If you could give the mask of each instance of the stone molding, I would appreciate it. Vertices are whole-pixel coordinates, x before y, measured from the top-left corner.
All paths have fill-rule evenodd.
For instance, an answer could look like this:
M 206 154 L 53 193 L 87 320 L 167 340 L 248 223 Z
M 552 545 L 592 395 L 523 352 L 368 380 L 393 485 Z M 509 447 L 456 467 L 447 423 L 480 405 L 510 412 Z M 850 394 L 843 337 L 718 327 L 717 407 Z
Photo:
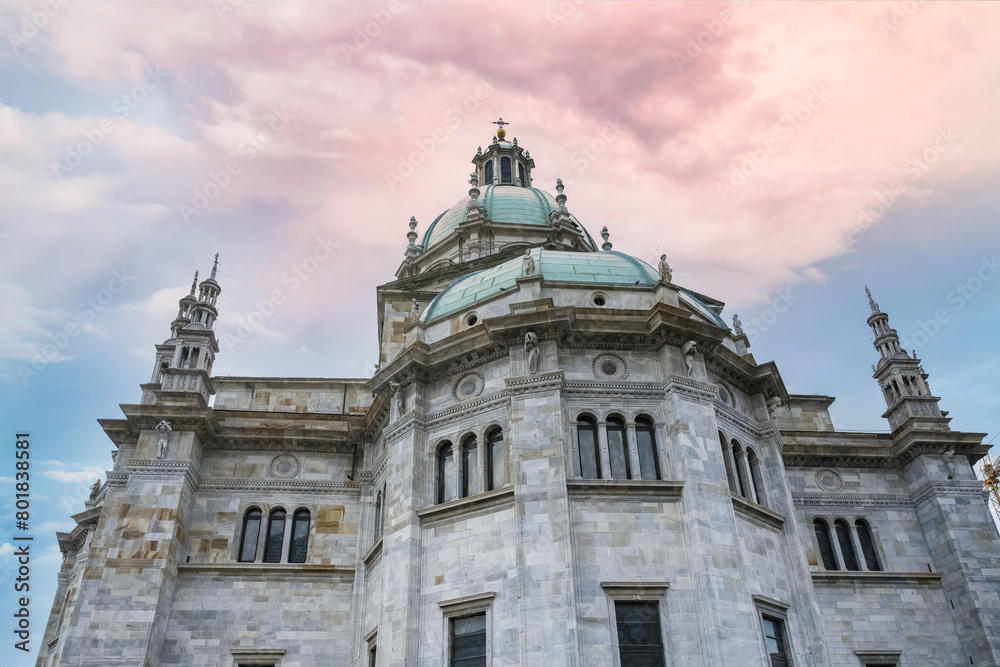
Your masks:
M 616 380 L 592 381 L 566 381 L 564 389 L 567 396 L 630 398 L 651 398 L 659 400 L 664 399 L 664 385 L 659 383 L 633 382 L 626 382 L 622 380 Z
M 654 581 L 650 582 L 642 581 L 629 582 L 625 581 L 601 581 L 600 586 L 609 597 L 616 600 L 658 600 L 666 594 L 669 588 L 669 581 Z
M 362 561 L 369 570 L 373 568 L 377 562 L 381 560 L 382 548 L 383 547 L 384 535 L 379 535 L 373 544 L 363 556 Z
M 347 440 L 348 431 L 338 432 L 343 435 L 345 439 L 336 441 L 326 440 L 315 440 L 291 436 L 286 438 L 273 438 L 231 437 L 221 436 L 206 444 L 205 450 L 218 451 L 275 451 L 282 452 L 351 454 L 356 443 Z
M 793 504 L 797 507 L 877 507 L 914 508 L 914 502 L 910 496 L 902 494 L 851 494 L 837 493 L 836 495 L 811 493 L 792 493 Z
M 737 514 L 754 521 L 762 523 L 767 526 L 782 531 L 785 519 L 782 515 L 752 501 L 736 494 L 730 492 L 733 506 Z
M 961 496 L 980 496 L 983 492 L 983 486 L 982 481 L 931 481 L 924 484 L 911 493 L 913 504 L 920 504 L 932 496 L 944 496 L 948 497 Z
M 438 601 L 438 605 L 446 615 L 451 615 L 468 611 L 479 611 L 488 608 L 492 603 L 496 596 L 496 592 L 483 592 L 485 593 L 471 595 L 444 601 Z
M 560 390 L 564 385 L 564 374 L 562 368 L 554 371 L 540 372 L 535 374 L 510 377 L 504 379 L 510 396 L 527 393 L 532 393 L 550 390 Z
M 513 507 L 515 495 L 513 485 L 501 489 L 478 494 L 417 510 L 416 514 L 420 518 L 422 527 L 428 527 L 453 519 L 466 519 L 498 511 L 509 507 Z
M 428 382 L 436 382 L 453 375 L 459 374 L 476 369 L 488 363 L 502 359 L 509 355 L 508 349 L 504 346 L 500 346 L 492 352 L 486 355 L 480 356 L 475 359 L 439 372 L 430 374 L 428 378 Z
M 203 480 L 198 487 L 202 490 L 258 490 L 263 489 L 275 491 L 286 491 L 335 492 L 355 494 L 360 494 L 360 485 L 356 483 L 343 483 L 303 480 L 267 479 L 258 478 L 248 479 L 237 479 L 218 478 Z
M 355 575 L 355 569 L 350 567 L 321 564 L 257 563 L 177 563 L 177 572 L 179 577 L 190 576 L 196 576 L 200 574 L 248 576 L 256 574 L 260 575 L 323 576 L 337 575 L 347 578 L 353 579 Z
M 833 586 L 875 585 L 886 584 L 894 585 L 907 584 L 940 587 L 942 578 L 941 573 L 880 571 L 876 572 L 864 571 L 815 571 L 810 573 L 814 585 Z
M 430 428 L 438 426 L 443 421 L 449 421 L 453 419 L 471 417 L 498 407 L 503 407 L 510 397 L 510 393 L 506 389 L 492 394 L 458 404 L 431 414 L 427 415 L 423 421 L 424 426 Z
M 592 497 L 615 497 L 624 499 L 637 498 L 658 498 L 671 501 L 680 499 L 683 491 L 684 482 L 680 481 L 658 480 L 649 480 L 581 479 L 577 478 L 566 480 L 566 486 L 569 497 L 575 500 L 586 499 Z
M 764 430 L 747 416 L 741 413 L 730 406 L 717 402 L 714 405 L 716 412 L 716 420 L 734 428 L 738 429 L 745 434 L 758 440 L 762 439 L 764 435 Z
M 684 397 L 691 398 L 701 401 L 714 403 L 714 400 L 717 395 L 714 384 L 710 384 L 691 378 L 682 376 L 675 374 L 670 374 L 664 384 L 664 391 L 665 397 L 669 397 L 674 394 L 678 394 Z

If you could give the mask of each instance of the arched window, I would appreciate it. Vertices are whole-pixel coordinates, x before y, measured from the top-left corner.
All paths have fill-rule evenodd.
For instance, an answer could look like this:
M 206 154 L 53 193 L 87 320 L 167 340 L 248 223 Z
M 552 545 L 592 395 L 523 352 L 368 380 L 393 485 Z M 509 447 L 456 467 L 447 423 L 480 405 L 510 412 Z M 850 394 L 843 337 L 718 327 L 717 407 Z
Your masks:
M 518 179 L 522 186 L 527 186 L 525 179 L 524 164 L 519 162 L 517 166 L 518 175 Z
M 252 562 L 255 560 L 262 516 L 261 510 L 257 508 L 251 508 L 245 513 L 238 561 L 243 562 Z
M 293 518 L 290 550 L 288 559 L 290 563 L 305 563 L 308 547 L 308 540 L 310 520 L 310 512 L 305 509 L 300 509 L 294 513 Z
M 439 447 L 437 465 L 437 502 L 442 503 L 447 502 L 455 498 L 455 472 L 453 450 L 451 442 L 447 442 Z
M 470 435 L 462 442 L 462 496 L 467 497 L 481 491 L 478 444 L 477 439 L 475 435 Z
M 383 510 L 383 495 L 381 490 L 379 490 L 376 497 L 374 512 L 374 538 L 377 539 L 381 536 L 382 532 Z
M 738 493 L 745 498 L 751 498 L 750 493 L 749 480 L 747 480 L 745 454 L 743 448 L 737 440 L 733 439 L 731 442 L 735 468 L 736 479 L 738 486 Z
M 268 530 L 263 561 L 267 563 L 275 563 L 280 562 L 282 552 L 286 518 L 286 514 L 285 510 L 280 508 L 274 510 L 270 513 L 268 525 Z
M 607 430 L 609 454 L 611 466 L 611 476 L 616 479 L 629 479 L 631 475 L 626 433 L 624 421 L 620 417 L 614 416 L 607 419 Z
M 755 497 L 755 502 L 761 505 L 765 505 L 765 498 L 761 479 L 760 462 L 754 450 L 747 446 L 746 452 L 749 471 Z
M 875 547 L 873 535 L 869 525 L 864 519 L 858 519 L 855 524 L 862 553 L 868 570 L 871 571 L 882 571 L 877 552 Z
M 725 435 L 720 431 L 718 434 L 719 436 L 725 470 L 729 487 L 732 493 L 739 493 L 733 468 L 732 449 Z
M 642 479 L 656 480 L 661 478 L 654 431 L 654 426 L 651 420 L 645 417 L 638 417 L 636 421 L 636 440 L 640 469 L 640 474 Z
M 512 176 L 511 159 L 505 156 L 501 158 L 500 164 L 501 176 L 501 184 L 508 184 L 512 182 Z
M 581 477 L 591 479 L 598 479 L 602 476 L 598 446 L 596 421 L 590 415 L 583 415 L 578 418 L 577 428 Z
M 851 532 L 849 524 L 842 519 L 835 520 L 835 528 L 846 570 L 859 571 L 859 567 L 850 534 Z
M 826 521 L 817 517 L 814 521 L 814 528 L 824 568 L 827 570 L 837 570 L 839 569 L 830 535 L 829 526 Z
M 491 160 L 485 163 L 484 170 L 484 185 L 491 185 L 493 182 L 494 170 L 493 161 Z
M 505 479 L 505 456 L 503 440 L 503 431 L 498 427 L 491 429 L 487 435 L 487 451 L 486 455 L 487 473 L 487 477 L 486 484 L 487 490 L 499 489 L 503 486 Z

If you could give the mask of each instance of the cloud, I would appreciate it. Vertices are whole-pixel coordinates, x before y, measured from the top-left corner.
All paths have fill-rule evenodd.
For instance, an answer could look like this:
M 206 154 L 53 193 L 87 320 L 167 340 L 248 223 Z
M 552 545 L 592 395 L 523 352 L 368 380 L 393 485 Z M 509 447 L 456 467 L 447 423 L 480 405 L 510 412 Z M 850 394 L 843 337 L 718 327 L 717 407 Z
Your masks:
M 53 460 L 44 460 L 36 462 L 44 468 L 40 471 L 43 476 L 59 482 L 91 486 L 95 480 L 102 479 L 110 466 L 110 461 L 106 464 L 90 463 L 92 464 L 71 463 Z

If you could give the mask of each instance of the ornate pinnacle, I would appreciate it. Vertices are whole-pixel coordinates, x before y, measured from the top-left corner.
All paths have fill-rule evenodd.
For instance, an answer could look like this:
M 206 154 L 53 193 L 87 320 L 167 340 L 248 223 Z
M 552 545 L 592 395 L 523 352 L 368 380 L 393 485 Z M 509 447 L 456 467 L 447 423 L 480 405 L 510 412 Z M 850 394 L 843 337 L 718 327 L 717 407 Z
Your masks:
M 556 200 L 561 210 L 566 211 L 567 209 L 565 205 L 567 198 L 564 192 L 564 186 L 562 182 L 561 178 L 557 178 L 556 186 L 557 194 Z
M 210 281 L 211 280 L 215 281 L 217 272 L 218 266 L 219 253 L 216 253 L 214 262 L 210 277 Z
M 195 293 L 198 280 L 198 276 L 199 272 L 196 270 L 189 295 L 193 297 Z
M 476 172 L 471 172 L 470 176 L 468 183 L 474 187 L 478 187 L 478 176 Z
M 610 251 L 613 247 L 611 242 L 609 240 L 610 235 L 607 226 L 604 226 L 601 231 L 601 235 L 604 241 L 601 248 L 605 251 Z
M 478 148 L 477 146 L 477 156 L 482 156 L 482 149 L 480 145 Z
M 409 231 L 406 236 L 407 236 L 409 242 L 408 245 L 408 253 L 411 249 L 415 249 L 415 242 L 418 235 L 416 231 L 417 223 L 415 216 L 411 216 L 409 223 Z
M 869 304 L 871 308 L 873 313 L 879 312 L 879 307 L 877 303 L 873 300 L 872 296 L 868 287 L 866 285 L 865 290 Z

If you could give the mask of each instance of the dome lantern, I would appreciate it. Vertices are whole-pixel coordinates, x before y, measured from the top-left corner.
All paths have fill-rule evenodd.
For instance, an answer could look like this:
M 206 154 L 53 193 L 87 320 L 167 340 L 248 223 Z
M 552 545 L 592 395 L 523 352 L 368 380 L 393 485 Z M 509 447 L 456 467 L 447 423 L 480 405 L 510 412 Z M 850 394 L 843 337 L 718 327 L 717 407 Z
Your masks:
M 502 119 L 492 122 L 500 126 L 491 144 L 484 150 L 478 151 L 472 161 L 475 165 L 479 183 L 484 186 L 493 185 L 509 185 L 523 187 L 531 187 L 531 174 L 534 164 L 528 153 L 519 146 L 515 137 L 512 142 L 506 140 L 507 132 L 503 126 L 510 124 Z

